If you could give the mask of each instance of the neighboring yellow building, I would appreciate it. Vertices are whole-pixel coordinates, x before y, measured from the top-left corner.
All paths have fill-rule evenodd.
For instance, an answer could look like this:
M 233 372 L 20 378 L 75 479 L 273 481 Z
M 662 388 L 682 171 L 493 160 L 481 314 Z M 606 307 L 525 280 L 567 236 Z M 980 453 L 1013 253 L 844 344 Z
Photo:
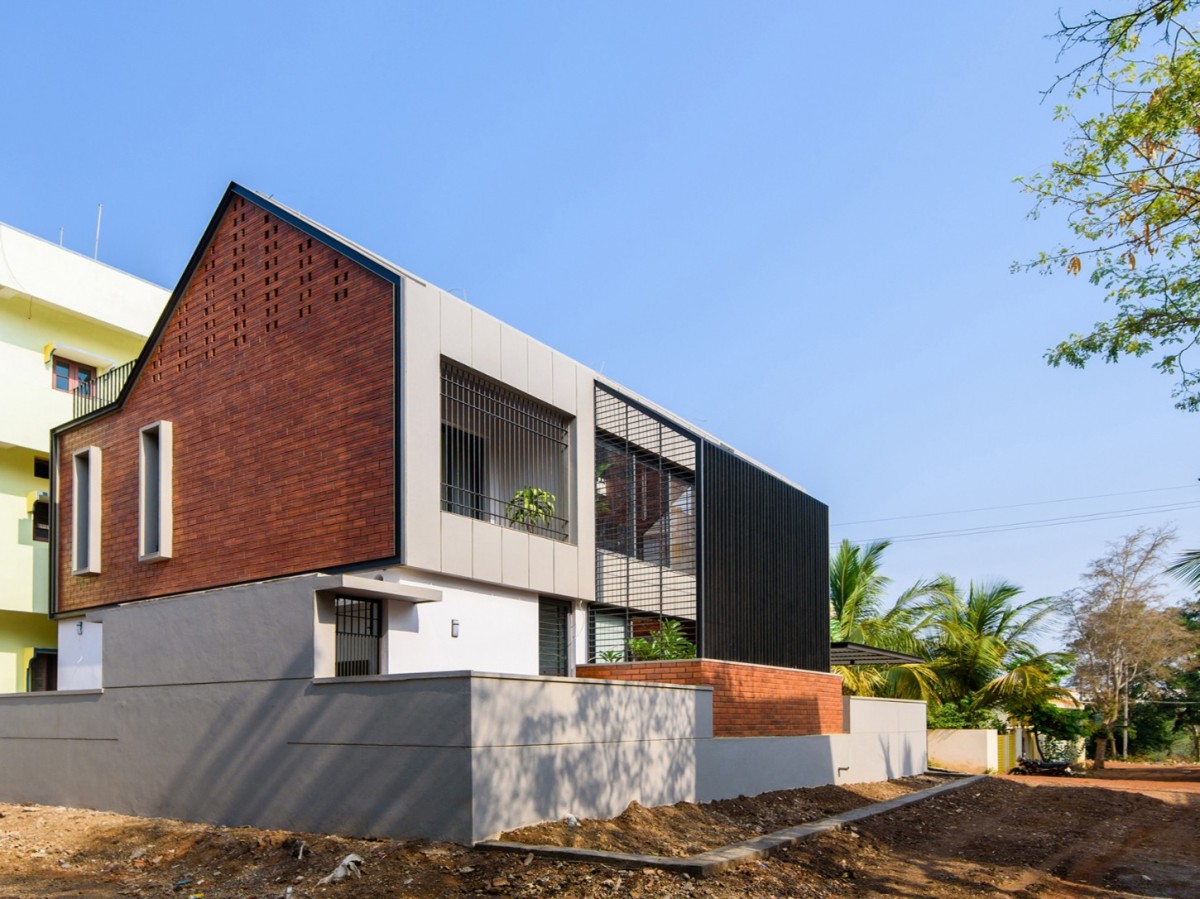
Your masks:
M 71 390 L 89 384 L 113 367 L 136 358 L 170 294 L 162 288 L 0 223 L 0 405 L 0 693 L 52 688 L 56 678 L 56 627 L 48 617 L 49 531 L 49 430 L 73 417 Z

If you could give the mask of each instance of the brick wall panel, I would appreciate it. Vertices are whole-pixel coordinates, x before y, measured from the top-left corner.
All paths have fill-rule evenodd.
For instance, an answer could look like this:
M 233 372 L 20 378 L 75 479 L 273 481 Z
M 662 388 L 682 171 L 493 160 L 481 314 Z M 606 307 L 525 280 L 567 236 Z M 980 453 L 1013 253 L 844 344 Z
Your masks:
M 122 409 L 60 435 L 59 451 L 58 610 L 67 611 L 393 556 L 396 549 L 394 497 L 394 301 L 392 284 L 240 197 L 229 206 L 139 379 Z M 174 553 L 170 561 L 138 563 L 138 429 L 162 418 L 174 422 Z M 70 575 L 71 455 L 89 444 L 102 448 L 102 575 L 78 577 Z
M 843 729 L 841 682 L 838 676 L 817 672 L 710 660 L 584 665 L 576 669 L 579 677 L 709 686 L 713 688 L 714 735 L 720 737 L 753 736 L 777 736 L 840 733 Z

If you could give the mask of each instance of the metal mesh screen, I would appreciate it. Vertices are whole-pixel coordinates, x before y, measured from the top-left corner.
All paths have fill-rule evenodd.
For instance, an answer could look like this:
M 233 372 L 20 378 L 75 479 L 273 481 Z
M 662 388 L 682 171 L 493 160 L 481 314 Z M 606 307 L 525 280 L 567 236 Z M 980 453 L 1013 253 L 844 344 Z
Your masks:
M 381 604 L 378 600 L 335 597 L 335 672 L 337 676 L 365 676 L 380 674 L 380 651 L 382 628 Z
M 569 536 L 569 416 L 443 359 L 442 366 L 442 510 L 552 538 L 565 541 Z
M 597 605 L 589 610 L 589 658 L 594 661 L 620 661 L 629 657 L 630 641 L 651 640 L 666 619 L 676 621 L 687 640 L 696 641 L 697 590 L 696 571 L 696 440 L 597 386 L 595 396 L 596 428 L 596 489 Z

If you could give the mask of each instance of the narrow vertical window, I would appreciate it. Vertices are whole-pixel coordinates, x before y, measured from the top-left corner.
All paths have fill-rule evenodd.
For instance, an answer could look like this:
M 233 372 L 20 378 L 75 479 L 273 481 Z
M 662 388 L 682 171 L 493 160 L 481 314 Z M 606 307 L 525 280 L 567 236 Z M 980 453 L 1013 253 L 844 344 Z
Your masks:
M 570 604 L 562 601 L 544 598 L 539 598 L 538 658 L 540 675 L 568 676 L 569 670 Z
M 73 512 L 72 535 L 72 570 L 75 575 L 99 574 L 101 570 L 101 450 L 93 445 L 77 452 L 73 456 L 72 508 Z
M 168 560 L 172 554 L 173 517 L 172 512 L 173 472 L 172 457 L 173 431 L 171 421 L 161 421 L 140 429 L 139 473 L 139 560 L 144 561 Z

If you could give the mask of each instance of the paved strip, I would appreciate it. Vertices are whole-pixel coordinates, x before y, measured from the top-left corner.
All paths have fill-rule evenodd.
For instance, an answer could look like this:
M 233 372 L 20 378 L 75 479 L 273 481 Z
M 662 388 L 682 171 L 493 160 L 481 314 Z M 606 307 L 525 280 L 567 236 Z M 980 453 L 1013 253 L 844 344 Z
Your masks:
M 555 846 L 542 846 L 495 840 L 480 841 L 474 845 L 478 848 L 530 854 L 540 857 L 597 863 L 627 869 L 653 867 L 697 877 L 709 876 L 743 863 L 772 856 L 812 836 L 842 829 L 850 823 L 897 809 L 947 791 L 959 789 L 977 782 L 987 775 L 975 775 L 808 823 L 691 856 L 677 858 Z

